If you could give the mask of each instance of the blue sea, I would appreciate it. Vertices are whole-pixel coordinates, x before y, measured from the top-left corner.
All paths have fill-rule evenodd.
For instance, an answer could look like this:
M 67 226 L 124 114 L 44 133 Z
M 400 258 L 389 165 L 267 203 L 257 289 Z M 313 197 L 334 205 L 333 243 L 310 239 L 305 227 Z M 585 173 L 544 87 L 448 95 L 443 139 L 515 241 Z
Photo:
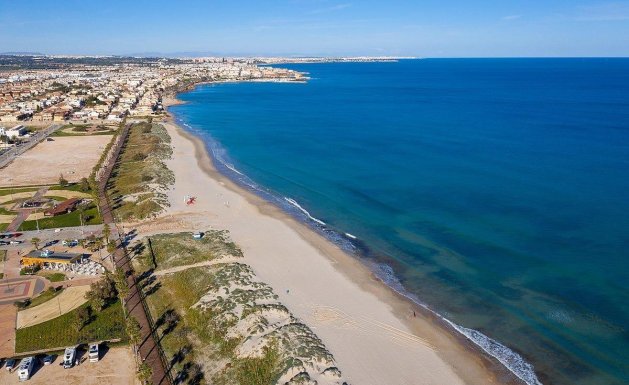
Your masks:
M 284 65 L 311 74 L 308 83 L 231 83 L 200 86 L 179 96 L 188 103 L 170 108 L 179 121 L 205 140 L 225 173 L 303 219 L 335 241 L 366 260 L 388 282 L 443 316 L 530 384 L 612 385 L 629 384 L 629 103 L 629 59 L 441 59 L 405 60 L 394 63 L 345 63 Z

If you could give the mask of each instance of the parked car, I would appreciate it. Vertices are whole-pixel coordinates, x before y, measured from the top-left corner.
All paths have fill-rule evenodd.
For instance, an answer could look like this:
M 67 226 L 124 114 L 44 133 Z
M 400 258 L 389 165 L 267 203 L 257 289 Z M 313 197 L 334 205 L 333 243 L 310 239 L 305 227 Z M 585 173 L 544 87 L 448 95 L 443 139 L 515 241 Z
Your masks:
M 43 364 L 46 366 L 52 364 L 54 362 L 55 356 L 56 355 L 46 355 L 43 360 Z
M 7 359 L 5 367 L 5 369 L 9 371 L 13 370 L 16 364 L 16 359 L 10 358 L 11 359 Z
M 30 356 L 22 360 L 19 366 L 18 371 L 18 377 L 19 381 L 25 381 L 29 380 L 32 372 L 34 368 L 35 362 L 34 357 Z
M 78 246 L 79 243 L 78 240 L 73 240 L 67 241 L 69 240 L 64 240 L 62 243 L 62 245 L 70 247 L 73 247 Z
M 89 352 L 88 350 L 89 360 L 91 362 L 98 362 L 99 360 L 99 345 L 96 343 L 89 345 Z
M 22 241 L 17 240 L 14 240 L 10 241 L 11 246 L 12 245 L 16 245 L 21 244 L 24 242 Z
M 76 348 L 74 347 L 70 347 L 65 349 L 63 360 L 63 367 L 64 369 L 68 369 L 73 367 L 75 363 L 76 352 Z
M 0 245 L 8 245 L 11 243 L 8 241 L 0 241 Z

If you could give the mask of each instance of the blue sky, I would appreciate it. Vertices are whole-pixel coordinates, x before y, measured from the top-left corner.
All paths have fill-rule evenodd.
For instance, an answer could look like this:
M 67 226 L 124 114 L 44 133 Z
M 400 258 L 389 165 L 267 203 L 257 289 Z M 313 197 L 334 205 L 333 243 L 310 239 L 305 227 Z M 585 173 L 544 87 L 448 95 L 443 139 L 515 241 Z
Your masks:
M 529 0 L 425 0 L 360 0 L 230 0 L 73 1 L 0 0 L 0 52 L 25 51 L 55 54 L 113 54 L 199 52 L 226 55 L 394 55 L 428 57 L 574 56 L 629 56 L 629 1 Z

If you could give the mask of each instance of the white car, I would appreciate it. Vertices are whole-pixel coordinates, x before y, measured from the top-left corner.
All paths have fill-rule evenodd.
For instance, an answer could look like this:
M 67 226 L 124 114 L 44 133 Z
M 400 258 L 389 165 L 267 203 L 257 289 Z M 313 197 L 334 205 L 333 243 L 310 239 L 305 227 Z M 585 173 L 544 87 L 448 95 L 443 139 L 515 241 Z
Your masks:
M 18 369 L 18 377 L 19 381 L 25 381 L 29 380 L 33 369 L 35 364 L 34 357 L 31 356 L 26 358 L 21 361 L 19 366 Z
M 63 360 L 63 367 L 64 369 L 68 369 L 73 367 L 75 363 L 76 352 L 76 348 L 72 347 L 68 347 L 70 348 L 66 348 L 64 353 Z
M 89 361 L 92 362 L 98 362 L 99 360 L 99 347 L 98 343 L 94 343 L 89 346 L 88 357 L 89 355 Z

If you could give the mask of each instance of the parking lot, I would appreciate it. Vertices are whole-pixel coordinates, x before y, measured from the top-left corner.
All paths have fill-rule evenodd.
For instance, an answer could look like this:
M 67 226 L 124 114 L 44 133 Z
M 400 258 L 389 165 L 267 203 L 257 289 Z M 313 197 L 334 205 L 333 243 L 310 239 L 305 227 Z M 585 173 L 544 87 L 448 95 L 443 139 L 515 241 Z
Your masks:
M 32 384 L 53 385 L 89 385 L 106 384 L 139 385 L 135 372 L 135 363 L 131 349 L 127 347 L 116 347 L 108 350 L 101 348 L 101 358 L 99 362 L 91 363 L 86 360 L 78 366 L 65 370 L 60 364 L 62 357 L 58 356 L 52 364 L 47 366 L 42 365 L 42 356 L 38 356 L 37 364 L 28 383 Z M 4 359 L 0 371 L 0 385 L 20 384 L 16 370 L 9 372 L 5 369 Z M 87 352 L 83 352 L 82 359 Z
M 90 226 L 76 227 L 70 227 L 58 229 L 48 229 L 37 231 L 26 231 L 9 234 L 19 234 L 19 236 L 8 238 L 3 238 L 2 241 L 15 241 L 22 242 L 18 244 L 1 245 L 0 250 L 16 250 L 26 248 L 32 248 L 30 241 L 33 237 L 39 238 L 42 246 L 51 241 L 60 241 L 66 239 L 82 239 L 92 235 L 101 236 L 102 229 L 103 225 L 88 225 Z

